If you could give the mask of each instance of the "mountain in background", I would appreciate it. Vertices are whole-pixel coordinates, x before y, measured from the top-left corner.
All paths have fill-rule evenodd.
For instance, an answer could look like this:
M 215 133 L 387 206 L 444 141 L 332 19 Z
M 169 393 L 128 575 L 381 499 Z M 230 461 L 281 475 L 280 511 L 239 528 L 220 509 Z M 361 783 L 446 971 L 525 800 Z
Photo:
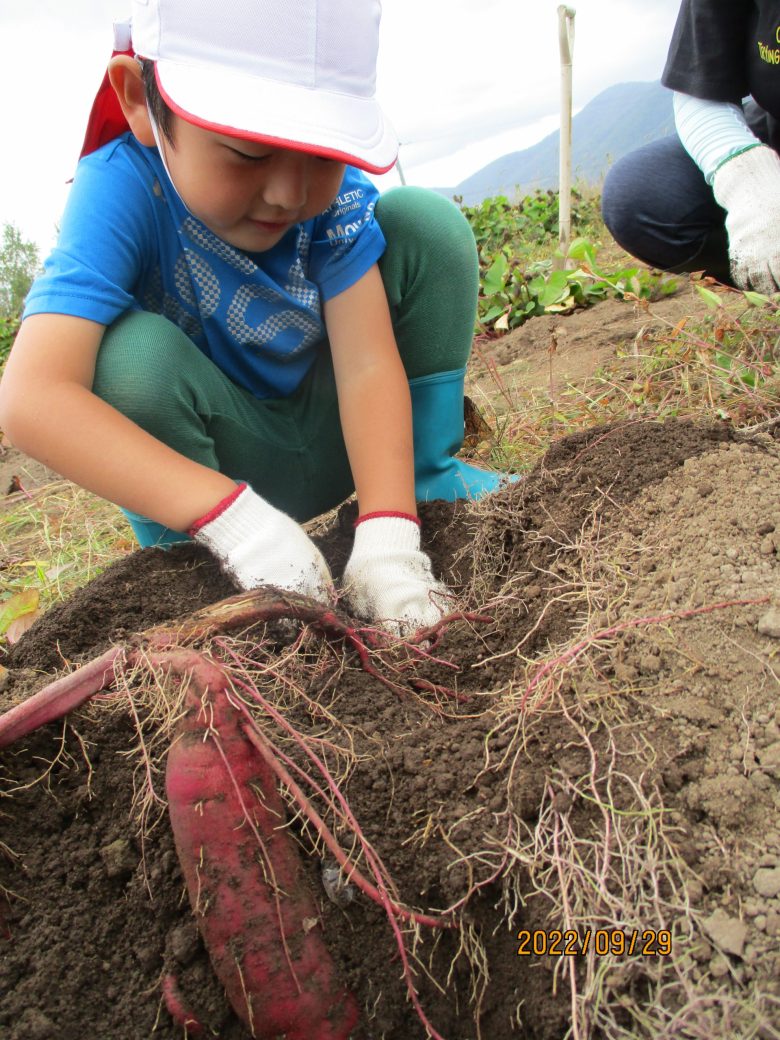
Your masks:
M 653 140 L 675 132 L 672 105 L 672 92 L 657 82 L 636 82 L 615 85 L 601 92 L 572 119 L 572 168 L 574 181 L 594 185 L 600 182 L 611 164 L 625 154 Z M 532 147 L 506 155 L 492 162 L 451 189 L 437 189 L 441 194 L 462 196 L 464 205 L 473 205 L 489 197 L 504 195 L 510 198 L 521 197 L 536 189 L 557 188 L 559 179 L 559 133 L 555 131 Z

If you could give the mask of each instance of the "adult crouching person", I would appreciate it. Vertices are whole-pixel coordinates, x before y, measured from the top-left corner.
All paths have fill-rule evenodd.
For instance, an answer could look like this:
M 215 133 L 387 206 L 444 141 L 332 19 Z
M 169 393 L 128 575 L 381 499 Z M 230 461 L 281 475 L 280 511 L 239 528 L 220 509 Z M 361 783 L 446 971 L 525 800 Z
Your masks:
M 682 0 L 662 80 L 672 91 L 677 135 L 645 145 L 617 162 L 606 177 L 602 198 L 603 218 L 616 241 L 631 254 L 653 266 L 674 272 L 701 270 L 727 284 L 771 294 L 780 289 L 780 3 L 736 0 Z

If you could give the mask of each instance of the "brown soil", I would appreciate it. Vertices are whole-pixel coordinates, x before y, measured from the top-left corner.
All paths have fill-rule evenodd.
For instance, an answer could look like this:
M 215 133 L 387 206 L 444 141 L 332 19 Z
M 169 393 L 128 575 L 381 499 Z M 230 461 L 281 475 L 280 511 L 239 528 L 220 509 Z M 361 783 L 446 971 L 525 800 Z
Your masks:
M 253 674 L 301 732 L 325 737 L 343 752 L 330 755 L 361 828 L 388 867 L 404 903 L 431 914 L 458 903 L 459 929 L 420 935 L 414 981 L 427 1017 L 446 1040 L 587 1037 L 780 1037 L 780 713 L 776 659 L 780 627 L 780 450 L 768 435 L 739 439 L 730 429 L 669 421 L 602 428 L 558 442 L 526 480 L 476 505 L 423 506 L 424 534 L 437 570 L 488 623 L 454 623 L 429 661 L 398 647 L 375 660 L 395 688 L 363 672 L 355 655 L 311 632 L 296 655 L 278 630 L 259 627 L 226 646 L 250 657 Z M 188 1003 L 221 1040 L 246 1040 L 246 1031 L 228 1008 L 193 924 L 165 812 L 155 807 L 140 821 L 146 774 L 139 750 L 139 724 L 152 760 L 153 790 L 163 799 L 165 741 L 154 742 L 160 699 L 178 695 L 174 681 L 159 690 L 142 669 L 89 706 L 0 752 L 0 894 L 0 1034 L 12 1040 L 181 1038 L 160 1000 L 161 976 L 173 971 Z M 13 650 L 2 708 L 129 635 L 231 594 L 230 585 L 201 551 L 190 546 L 132 554 L 36 623 Z M 413 1040 L 427 1035 L 406 995 L 398 953 L 383 911 L 360 893 L 344 907 L 327 899 L 310 835 L 294 822 L 327 942 L 362 1011 L 361 1037 Z M 350 548 L 351 512 L 348 506 L 320 540 L 337 574 Z M 575 956 L 558 956 L 553 930 L 576 929 Z M 203 653 L 225 654 L 213 641 Z
M 495 396 L 495 378 L 488 372 L 486 361 L 495 362 L 503 382 L 508 388 L 537 389 L 545 393 L 559 393 L 570 383 L 581 386 L 607 362 L 615 363 L 617 350 L 630 354 L 638 335 L 671 327 L 685 317 L 701 309 L 702 305 L 692 284 L 681 278 L 679 292 L 654 302 L 649 312 L 641 305 L 614 299 L 605 300 L 589 310 L 577 311 L 568 316 L 544 315 L 524 324 L 481 349 L 478 343 L 470 368 L 471 391 L 480 402 L 484 395 Z

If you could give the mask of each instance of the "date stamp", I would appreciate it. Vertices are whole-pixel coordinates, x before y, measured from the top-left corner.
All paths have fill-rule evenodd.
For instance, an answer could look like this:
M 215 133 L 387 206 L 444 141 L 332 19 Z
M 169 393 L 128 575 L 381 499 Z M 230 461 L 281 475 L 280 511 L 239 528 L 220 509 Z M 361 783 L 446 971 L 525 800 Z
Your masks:
M 590 952 L 602 957 L 610 954 L 614 956 L 633 955 L 651 957 L 671 955 L 672 949 L 672 936 L 670 930 L 636 929 L 625 931 L 617 929 L 587 929 L 581 933 L 575 930 L 520 930 L 517 934 L 518 947 L 516 956 L 586 956 Z

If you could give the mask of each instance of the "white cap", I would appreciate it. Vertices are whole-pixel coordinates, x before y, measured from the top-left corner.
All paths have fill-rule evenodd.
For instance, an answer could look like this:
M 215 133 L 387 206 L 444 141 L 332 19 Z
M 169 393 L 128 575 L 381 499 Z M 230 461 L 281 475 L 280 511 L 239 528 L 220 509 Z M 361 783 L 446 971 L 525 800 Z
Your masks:
M 388 171 L 396 161 L 399 142 L 375 98 L 376 62 L 381 5 L 379 0 L 209 0 L 132 0 L 132 43 L 137 56 L 155 61 L 157 83 L 165 101 L 177 115 L 198 126 L 229 135 L 327 156 L 376 173 Z

